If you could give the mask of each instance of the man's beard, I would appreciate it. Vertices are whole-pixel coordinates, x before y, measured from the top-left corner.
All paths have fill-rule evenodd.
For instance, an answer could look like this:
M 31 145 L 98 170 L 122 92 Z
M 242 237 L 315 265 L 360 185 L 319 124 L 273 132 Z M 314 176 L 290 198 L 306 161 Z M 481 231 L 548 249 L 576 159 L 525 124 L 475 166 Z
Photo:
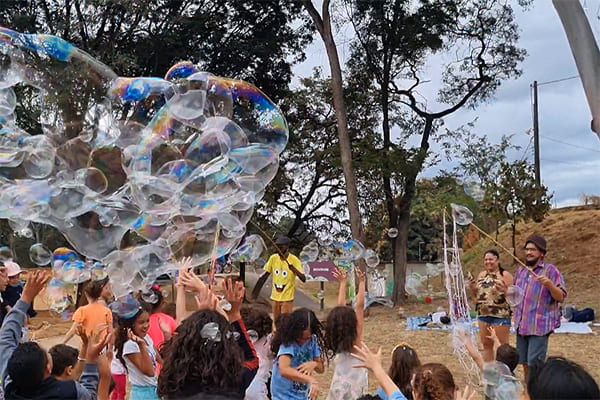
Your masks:
M 536 266 L 538 264 L 539 260 L 539 258 L 534 258 L 536 259 L 526 260 L 526 265 L 529 266 Z

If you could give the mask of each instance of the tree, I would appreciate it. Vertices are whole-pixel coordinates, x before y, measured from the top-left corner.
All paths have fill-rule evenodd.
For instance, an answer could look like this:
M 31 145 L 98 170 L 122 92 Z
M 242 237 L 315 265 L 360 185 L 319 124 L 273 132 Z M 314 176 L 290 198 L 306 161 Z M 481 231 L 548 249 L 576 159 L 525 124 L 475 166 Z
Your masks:
M 109 66 L 120 76 L 163 76 L 174 63 L 184 60 L 198 62 L 205 70 L 218 75 L 248 80 L 273 98 L 279 99 L 286 90 L 292 76 L 291 65 L 305 58 L 304 48 L 312 39 L 312 26 L 301 11 L 302 4 L 280 0 L 251 2 L 231 0 L 196 0 L 82 1 L 63 0 L 51 1 L 29 1 L 0 1 L 0 25 L 22 32 L 46 33 L 58 36 L 74 44 Z
M 513 253 L 516 258 L 516 222 L 533 220 L 540 223 L 550 210 L 552 196 L 545 185 L 538 186 L 535 181 L 534 167 L 526 161 L 518 160 L 513 162 L 501 162 L 498 173 L 498 184 L 487 186 L 485 194 L 485 198 L 482 208 L 497 218 L 510 220 L 512 231 L 512 241 Z
M 356 31 L 356 40 L 352 46 L 352 55 L 349 65 L 353 72 L 366 77 L 368 82 L 374 82 L 382 115 L 383 146 L 378 150 L 382 156 L 380 171 L 390 227 L 397 227 L 400 233 L 394 242 L 395 288 L 393 297 L 395 302 L 403 301 L 406 271 L 408 236 L 411 208 L 415 194 L 417 177 L 424 167 L 429 153 L 430 141 L 446 117 L 465 107 L 473 107 L 490 99 L 503 80 L 520 76 L 518 65 L 524 58 L 525 51 L 517 47 L 518 32 L 512 9 L 506 0 L 435 0 L 416 2 L 405 0 L 390 0 L 371 2 L 356 0 L 345 0 L 348 16 Z M 425 73 L 431 54 L 443 52 L 444 57 L 452 59 L 443 65 L 440 88 L 436 99 L 422 101 L 418 90 L 426 82 Z M 392 129 L 401 119 L 419 122 L 397 141 L 392 140 Z M 419 144 L 413 148 L 408 143 L 409 136 L 417 136 Z M 397 164 L 391 160 L 403 160 Z
M 267 218 L 272 226 L 282 226 L 280 221 L 285 218 L 285 231 L 281 233 L 304 242 L 299 236 L 306 236 L 306 231 L 328 236 L 345 235 L 348 225 L 346 195 L 344 188 L 344 182 L 339 173 L 340 161 L 340 150 L 338 144 L 337 121 L 332 102 L 331 80 L 320 78 L 320 71 L 316 70 L 312 77 L 301 79 L 301 87 L 291 92 L 282 103 L 282 108 L 285 112 L 291 133 L 289 142 L 285 152 L 281 154 L 279 171 L 277 176 L 266 191 L 262 207 L 257 212 L 257 219 Z M 345 89 L 344 96 L 349 105 L 351 123 L 348 128 L 349 136 L 354 147 L 360 150 L 364 141 L 374 136 L 373 130 L 377 123 L 372 107 L 366 93 L 354 90 L 350 83 Z
M 322 13 L 320 14 L 314 6 L 311 0 L 303 0 L 302 2 L 311 18 L 325 45 L 328 56 L 331 75 L 331 83 L 333 95 L 333 101 L 337 122 L 337 128 L 339 143 L 341 163 L 345 181 L 352 236 L 360 241 L 364 241 L 364 234 L 361 215 L 359 205 L 358 193 L 356 179 L 352 162 L 352 151 L 348 129 L 346 105 L 344 98 L 342 73 L 336 45 L 333 36 L 331 24 L 332 24 L 330 10 L 330 0 L 324 0 L 322 6 Z

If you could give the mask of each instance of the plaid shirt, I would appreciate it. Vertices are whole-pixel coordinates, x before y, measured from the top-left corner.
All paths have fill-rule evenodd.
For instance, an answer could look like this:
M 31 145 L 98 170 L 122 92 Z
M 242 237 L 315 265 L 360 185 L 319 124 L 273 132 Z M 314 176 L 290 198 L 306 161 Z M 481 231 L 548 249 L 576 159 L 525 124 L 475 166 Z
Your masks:
M 519 335 L 527 336 L 529 335 L 540 336 L 544 336 L 552 332 L 560 326 L 560 318 L 561 316 L 559 302 L 553 299 L 549 289 L 538 282 L 536 278 L 524 267 L 520 266 L 515 275 L 514 284 L 522 289 L 524 294 L 523 299 L 514 309 L 514 315 L 515 327 Z M 547 263 L 541 262 L 532 269 L 536 274 L 546 276 L 567 295 L 563 276 L 554 265 Z

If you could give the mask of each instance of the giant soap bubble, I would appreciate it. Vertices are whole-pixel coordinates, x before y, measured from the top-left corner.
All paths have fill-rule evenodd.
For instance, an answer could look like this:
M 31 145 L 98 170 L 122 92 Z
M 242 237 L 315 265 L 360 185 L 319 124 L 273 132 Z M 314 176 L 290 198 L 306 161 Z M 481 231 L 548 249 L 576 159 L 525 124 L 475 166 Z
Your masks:
M 149 77 L 120 78 L 108 67 L 62 39 L 47 35 L 23 34 L 0 27 L 0 218 L 6 218 L 23 232 L 28 232 L 30 222 L 49 224 L 62 232 L 77 252 L 91 260 L 102 260 L 118 295 L 150 287 L 156 277 L 175 267 L 173 260 L 190 255 L 195 266 L 227 254 L 239 244 L 256 203 L 262 199 L 266 185 L 273 179 L 278 169 L 279 157 L 288 141 L 287 123 L 276 105 L 258 89 L 247 82 L 218 77 L 203 71 L 189 61 L 176 64 L 167 72 L 165 79 Z M 80 271 L 92 264 L 78 260 L 53 267 L 74 283 L 86 275 Z M 17 103 L 28 107 L 28 114 L 16 117 Z M 140 243 L 132 233 L 145 240 L 141 243 L 122 250 L 121 242 Z

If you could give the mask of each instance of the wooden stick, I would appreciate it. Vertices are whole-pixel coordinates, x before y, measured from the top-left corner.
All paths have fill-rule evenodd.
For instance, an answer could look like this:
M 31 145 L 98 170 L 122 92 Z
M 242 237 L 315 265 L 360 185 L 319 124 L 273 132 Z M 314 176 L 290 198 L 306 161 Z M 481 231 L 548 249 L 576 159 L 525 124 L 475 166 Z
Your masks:
M 533 269 L 528 266 L 519 259 L 509 250 L 497 241 L 471 221 L 471 225 L 486 237 L 489 239 L 506 252 L 516 261 L 521 265 L 527 269 L 533 276 L 538 277 L 538 276 L 533 270 Z

